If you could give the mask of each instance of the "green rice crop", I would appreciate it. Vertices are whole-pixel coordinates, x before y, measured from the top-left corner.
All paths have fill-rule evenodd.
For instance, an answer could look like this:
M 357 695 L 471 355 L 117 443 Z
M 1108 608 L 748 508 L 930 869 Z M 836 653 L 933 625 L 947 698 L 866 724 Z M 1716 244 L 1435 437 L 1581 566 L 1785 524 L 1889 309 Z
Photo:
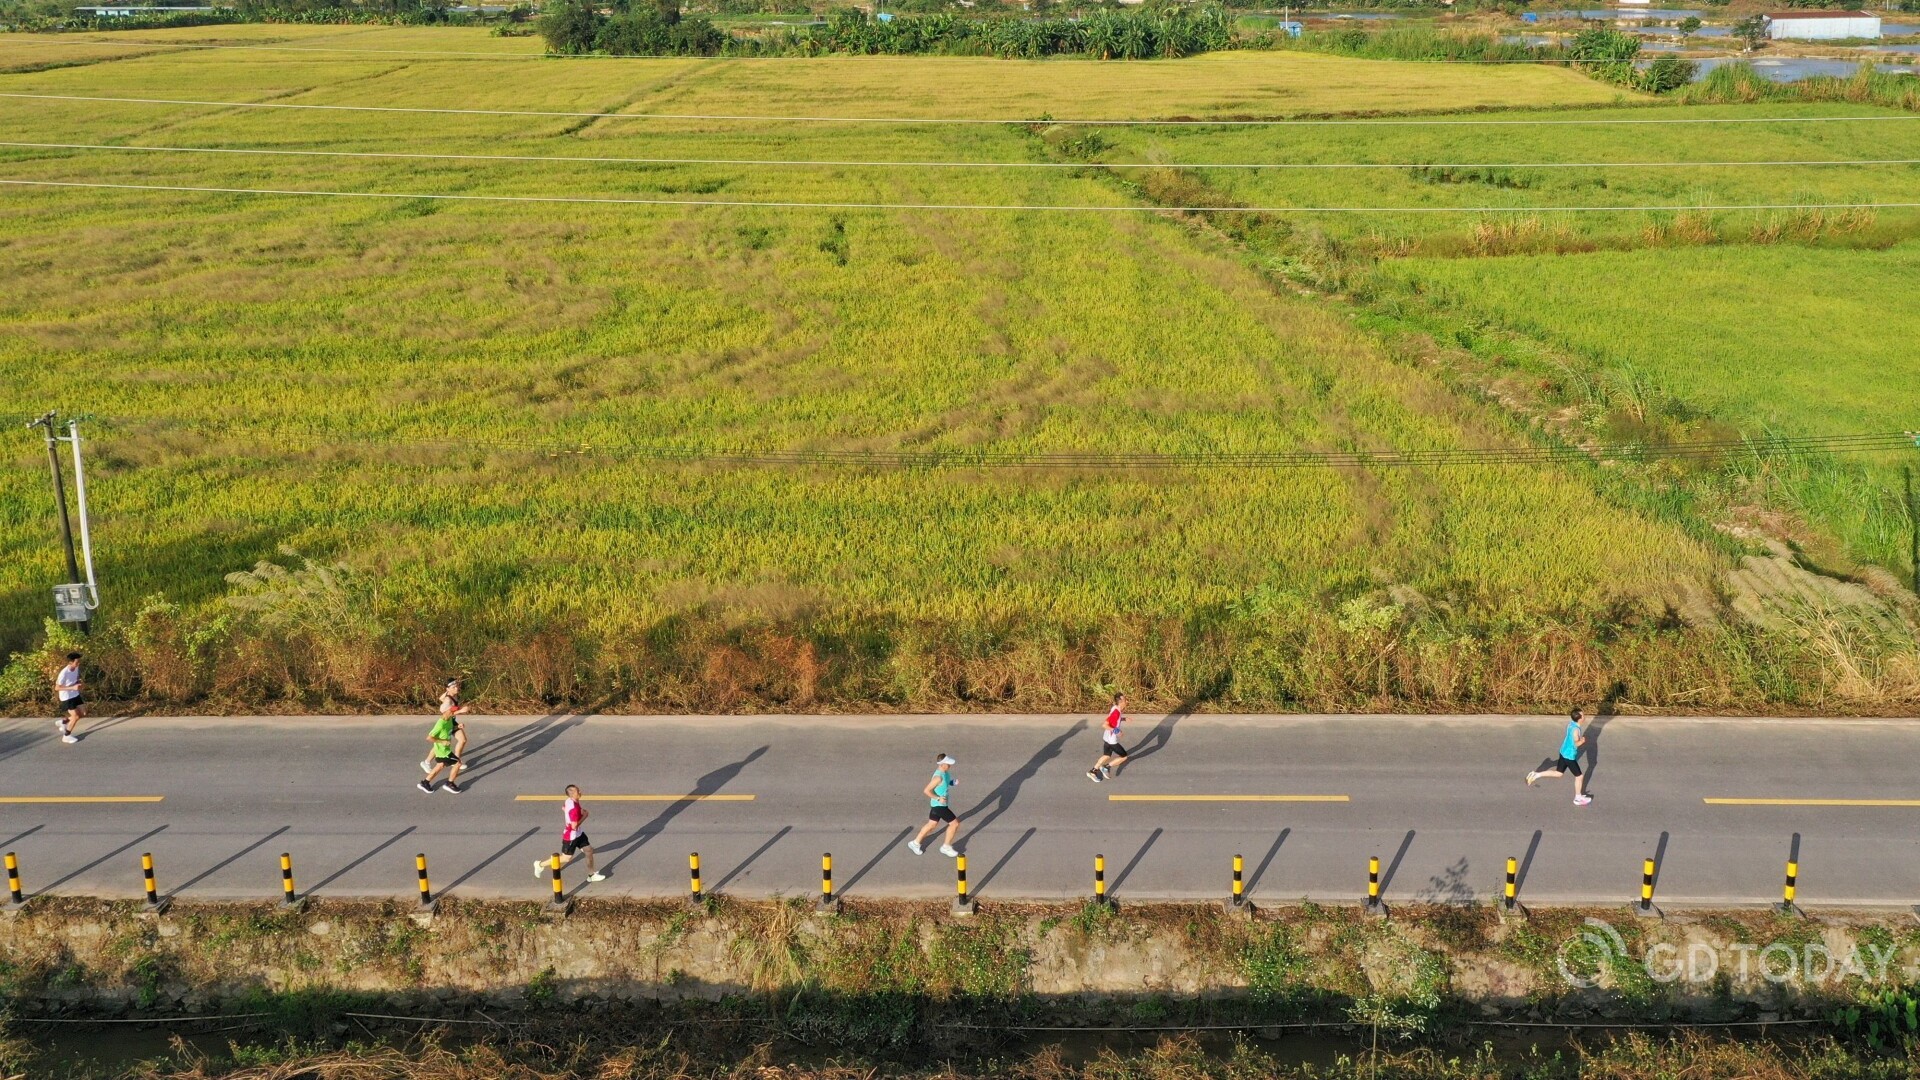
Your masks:
M 12 188 L 0 208 L 0 383 L 20 413 L 55 407 L 92 414 L 97 542 L 109 605 L 98 645 L 106 687 L 212 704 L 368 705 L 407 700 L 448 670 L 473 670 L 499 700 L 678 708 L 1069 707 L 1123 685 L 1157 701 L 1213 699 L 1246 707 L 1525 707 L 1592 692 L 1626 673 L 1649 701 L 1764 704 L 1823 694 L 1821 669 L 1787 643 L 1670 623 L 1677 598 L 1710 594 L 1734 548 L 1698 527 L 1612 501 L 1591 470 L 1558 467 L 1261 471 L 883 470 L 663 464 L 597 452 L 622 447 L 1204 452 L 1267 449 L 1413 449 L 1521 445 L 1509 417 L 1394 359 L 1335 302 L 1278 292 L 1231 247 L 1163 215 L 504 203 Z M 217 40 L 392 50 L 392 55 L 207 50 L 0 75 L 0 90 L 74 95 L 599 112 L 998 116 L 1343 111 L 1595 100 L 1600 88 L 1565 71 L 1410 67 L 1324 57 L 1236 55 L 1124 66 L 947 59 L 673 61 L 434 58 L 423 51 L 524 51 L 526 42 L 447 30 L 216 27 Z M 1050 151 L 1027 127 L 316 112 L 9 99 L 9 139 L 32 142 L 556 156 L 1041 161 Z M 842 202 L 1128 205 L 1126 191 L 1087 171 L 272 157 L 0 148 L 5 178 L 302 190 Z M 57 568 L 41 449 L 20 433 L 0 455 L 0 645 L 31 645 Z M 353 567 L 353 590 L 281 597 L 316 621 L 290 637 L 227 610 L 225 577 L 286 548 Z M 19 665 L 0 693 L 32 693 Z M 34 48 L 0 37 L 0 60 Z
M 1805 435 L 1920 429 L 1920 361 L 1911 344 L 1920 333 L 1920 311 L 1908 300 L 1920 268 L 1920 240 L 1906 240 L 1882 251 L 1776 245 L 1472 259 L 1415 259 L 1389 264 L 1383 273 L 1470 317 L 1516 329 L 1584 356 L 1600 379 L 1631 373 L 1644 381 L 1644 394 L 1732 422 L 1748 432 Z M 1849 556 L 1909 574 L 1911 528 L 1899 468 L 1920 465 L 1920 451 L 1909 461 L 1887 461 L 1869 472 L 1824 468 L 1789 492 L 1796 509 L 1846 542 Z

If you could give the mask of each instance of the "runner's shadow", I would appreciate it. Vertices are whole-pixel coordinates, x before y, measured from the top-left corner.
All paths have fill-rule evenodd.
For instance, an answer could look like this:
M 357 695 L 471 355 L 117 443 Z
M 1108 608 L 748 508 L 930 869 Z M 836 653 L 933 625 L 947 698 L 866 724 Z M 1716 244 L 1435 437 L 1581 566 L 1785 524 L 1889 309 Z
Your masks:
M 99 733 L 121 725 L 144 714 L 145 709 L 135 708 L 109 717 L 98 722 L 94 722 L 90 719 L 82 721 L 78 733 L 80 740 L 84 742 Z
M 1063 733 L 1047 743 L 1022 766 L 1004 780 L 977 804 L 960 816 L 967 821 L 991 804 L 995 808 L 983 819 L 972 824 L 968 832 L 969 837 L 977 835 L 1010 809 L 1025 782 L 1034 777 L 1044 763 L 1060 755 L 1070 739 L 1088 726 L 1088 720 L 1081 719 Z
M 1603 729 L 1617 713 L 1618 702 L 1624 698 L 1627 691 L 1627 684 L 1622 680 L 1613 683 L 1604 694 L 1592 721 L 1587 725 L 1585 751 L 1587 776 L 1584 790 L 1591 794 L 1600 762 L 1600 740 Z
M 747 766 L 767 753 L 771 747 L 764 744 L 739 761 L 723 766 L 704 775 L 696 781 L 693 791 L 669 804 L 651 821 L 622 839 L 597 848 L 601 851 L 619 850 L 620 854 L 607 862 L 602 871 L 610 875 L 613 869 L 665 829 L 670 822 L 698 802 L 700 796 L 717 794 Z
M 535 755 L 549 745 L 565 731 L 581 725 L 586 718 L 625 698 L 625 691 L 607 695 L 580 711 L 551 713 L 484 744 L 470 754 L 461 778 L 463 783 L 469 783 L 505 770 Z
M 1231 687 L 1232 671 L 1226 671 L 1218 674 L 1199 687 L 1195 693 L 1178 704 L 1175 709 L 1163 717 L 1131 753 L 1133 759 L 1148 757 L 1162 749 L 1170 742 L 1174 729 L 1181 720 L 1191 715 L 1200 707 L 1218 698 Z
M 488 741 L 479 753 L 471 755 L 472 760 L 462 774 L 463 785 L 491 776 L 533 756 L 550 744 L 563 732 L 584 722 L 583 714 L 562 713 L 548 715 L 519 728 L 500 739 Z

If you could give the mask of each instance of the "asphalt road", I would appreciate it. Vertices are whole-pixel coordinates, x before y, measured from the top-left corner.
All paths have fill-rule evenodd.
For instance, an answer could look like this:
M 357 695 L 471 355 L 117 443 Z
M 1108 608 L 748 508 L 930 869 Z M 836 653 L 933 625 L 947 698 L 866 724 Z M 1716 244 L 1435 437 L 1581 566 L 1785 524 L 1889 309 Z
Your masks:
M 981 900 L 1086 896 L 1096 853 L 1105 854 L 1109 891 L 1118 901 L 1222 897 L 1229 888 L 1231 856 L 1244 855 L 1249 894 L 1256 900 L 1356 900 L 1364 893 L 1367 857 L 1380 857 L 1387 901 L 1487 899 L 1499 895 L 1507 856 L 1522 860 L 1521 899 L 1539 903 L 1626 902 L 1637 895 L 1643 857 L 1659 858 L 1658 902 L 1673 906 L 1777 901 L 1786 860 L 1798 837 L 1801 901 L 1810 907 L 1920 904 L 1920 721 L 1604 717 L 1590 739 L 1593 804 L 1572 806 L 1570 780 L 1522 781 L 1558 747 L 1563 718 L 1202 716 L 1133 718 L 1126 733 L 1135 759 L 1115 781 L 1095 786 L 1082 775 L 1098 751 L 1098 717 L 471 717 L 467 791 L 426 795 L 415 788 L 430 718 L 116 718 L 88 721 L 80 744 L 62 745 L 49 720 L 0 720 L 0 849 L 19 853 L 26 892 L 138 897 L 140 852 L 155 854 L 161 891 L 187 899 L 278 896 L 280 852 L 292 852 L 299 890 L 323 896 L 409 896 L 415 888 L 414 854 L 427 853 L 437 891 L 450 895 L 545 898 L 531 864 L 557 848 L 562 786 L 582 784 L 605 881 L 583 894 L 667 895 L 685 890 L 687 853 L 700 852 L 707 889 L 754 897 L 817 891 L 820 854 L 831 851 L 842 896 L 941 898 L 953 892 L 953 863 L 932 850 L 917 858 L 902 845 L 927 816 L 921 792 L 936 751 L 952 752 L 972 889 Z M 1709 802 L 1716 799 L 1811 800 L 1797 805 Z

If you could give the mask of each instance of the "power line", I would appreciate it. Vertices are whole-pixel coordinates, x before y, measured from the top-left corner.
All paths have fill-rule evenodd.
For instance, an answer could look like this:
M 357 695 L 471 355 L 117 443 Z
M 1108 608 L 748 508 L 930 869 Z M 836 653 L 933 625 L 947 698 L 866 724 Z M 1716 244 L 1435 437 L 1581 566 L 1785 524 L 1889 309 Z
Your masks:
M 551 118 L 562 119 L 726 121 L 816 123 L 964 125 L 999 125 L 1225 127 L 1345 126 L 1374 127 L 1575 126 L 1751 124 L 1780 123 L 1881 122 L 1920 120 L 1920 114 L 1747 117 L 1628 117 L 1557 119 L 1501 119 L 1474 117 L 1450 120 L 1428 119 L 1334 119 L 1310 118 L 1264 119 L 1057 119 L 1049 117 L 1011 118 L 828 116 L 804 115 L 582 112 L 402 106 L 370 106 L 273 102 L 229 102 L 183 99 L 0 92 L 0 98 L 56 101 L 201 106 L 223 108 Z
M 475 52 L 444 50 L 402 50 L 355 47 L 265 44 L 251 45 L 72 38 L 62 41 L 19 40 L 10 44 L 51 46 L 75 43 L 120 47 L 141 47 L 161 49 L 251 51 L 468 59 L 508 61 L 536 60 L 732 62 L 807 61 L 826 58 L 871 61 L 910 58 L 925 54 L 871 53 L 832 53 L 823 55 L 665 54 L 575 54 L 548 52 Z M 1456 57 L 1396 58 L 1378 62 L 1413 64 L 1550 65 L 1609 64 L 1633 61 L 1563 57 L 1471 58 Z M 1831 55 L 1796 55 L 1791 59 L 1875 62 L 1898 67 L 1900 53 Z M 1371 60 L 1375 58 L 1303 49 L 1259 50 L 1227 49 L 1214 51 L 1316 56 L 1336 59 Z M 1694 58 L 1666 53 L 1640 54 L 1633 59 L 1654 59 L 1668 54 L 1680 59 L 1719 59 L 1723 57 Z M 979 54 L 956 58 L 1000 61 L 1007 58 Z M 1550 31 L 1571 37 L 1573 30 Z
M 498 203 L 707 207 L 785 209 L 1048 212 L 1087 213 L 1276 213 L 1317 214 L 1560 213 L 1702 211 L 1786 211 L 1920 208 L 1920 202 L 1546 206 L 1369 207 L 1365 206 L 1163 206 L 1148 204 L 1083 205 L 1079 204 L 902 203 L 837 201 L 733 200 L 591 196 L 460 194 L 279 189 L 15 179 L 0 179 L 0 185 L 13 186 L 185 193 Z
M 1375 451 L 1269 450 L 1265 451 L 1117 452 L 1001 451 L 970 449 L 910 451 L 873 450 L 710 448 L 665 445 L 568 443 L 462 437 L 457 440 L 372 434 L 348 434 L 297 426 L 162 423 L 153 426 L 204 435 L 281 438 L 302 437 L 324 445 L 387 445 L 458 452 L 479 449 L 554 457 L 584 457 L 669 464 L 711 464 L 741 466 L 806 466 L 889 469 L 1061 469 L 1091 471 L 1131 469 L 1288 469 L 1350 467 L 1522 466 L 1607 461 L 1695 460 L 1744 455 L 1775 457 L 1809 453 L 1842 454 L 1914 450 L 1915 436 L 1901 432 L 1702 441 L 1661 444 L 1603 444 L 1588 446 L 1528 446 Z
M 413 160 L 551 163 L 874 168 L 1001 169 L 1132 169 L 1281 170 L 1397 169 L 1496 169 L 1725 167 L 1920 165 L 1920 159 L 1844 159 L 1822 160 L 1721 161 L 1433 163 L 1428 162 L 1370 163 L 1257 162 L 1253 163 L 1111 162 L 1098 161 L 1076 162 L 974 162 L 964 161 L 675 158 L 358 151 L 56 143 L 0 141 L 0 147 L 71 150 Z

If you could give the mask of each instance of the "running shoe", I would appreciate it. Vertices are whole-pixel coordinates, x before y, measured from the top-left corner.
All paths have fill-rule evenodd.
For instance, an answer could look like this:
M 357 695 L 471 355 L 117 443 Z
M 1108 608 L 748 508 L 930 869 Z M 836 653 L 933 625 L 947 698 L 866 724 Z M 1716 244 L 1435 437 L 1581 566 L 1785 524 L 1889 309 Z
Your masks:
M 420 764 L 423 773 L 431 774 L 433 767 L 430 760 L 423 760 Z
M 548 867 L 548 860 L 536 860 L 534 864 L 534 875 L 536 879 L 541 878 L 544 874 Z
M 940 853 L 951 858 L 958 858 L 959 852 L 948 843 L 940 848 Z
M 448 792 L 457 794 L 462 793 L 464 789 L 460 785 L 453 781 L 449 780 L 442 785 L 442 790 Z
M 1113 774 L 1112 773 L 1112 766 L 1101 766 L 1099 770 L 1103 779 L 1111 779 Z
M 75 744 L 80 741 L 77 736 L 70 734 L 65 734 L 61 737 L 64 744 Z
M 910 840 L 907 844 L 908 849 L 917 856 L 923 854 L 924 850 L 921 844 L 916 840 Z
M 1589 804 L 1593 801 L 1591 796 L 1585 795 L 1581 795 L 1576 797 L 1573 801 L 1575 806 L 1585 806 Z
M 1092 781 L 1099 784 L 1103 779 L 1098 770 L 1091 769 L 1087 771 L 1086 776 Z
M 588 882 L 596 883 L 606 880 L 607 875 L 600 872 L 596 872 L 589 875 L 587 879 Z
M 1540 774 L 1536 771 L 1530 771 L 1526 777 L 1526 782 L 1528 786 L 1533 786 L 1539 778 Z
M 424 793 L 432 793 L 434 786 L 430 781 L 422 780 L 416 786 Z

